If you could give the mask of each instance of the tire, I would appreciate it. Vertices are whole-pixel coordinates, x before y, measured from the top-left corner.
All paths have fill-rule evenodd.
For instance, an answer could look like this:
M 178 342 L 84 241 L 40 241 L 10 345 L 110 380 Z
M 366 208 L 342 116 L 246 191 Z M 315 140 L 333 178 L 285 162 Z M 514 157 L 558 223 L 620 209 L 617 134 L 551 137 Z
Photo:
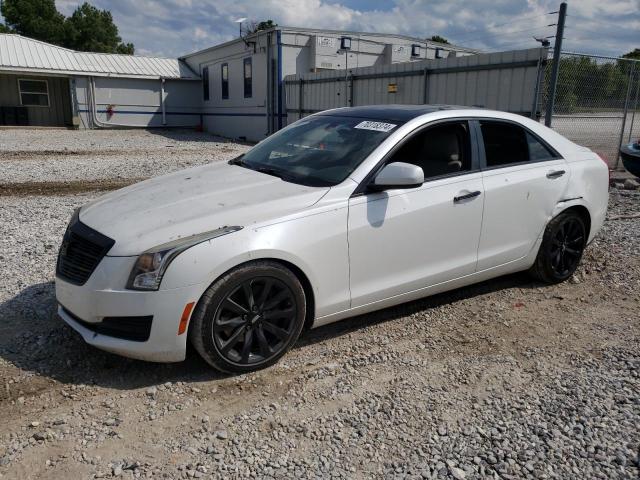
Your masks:
M 572 276 L 577 269 L 586 245 L 587 233 L 584 220 L 577 212 L 568 211 L 560 214 L 551 220 L 546 227 L 541 245 L 535 262 L 529 272 L 533 277 L 542 282 L 552 284 L 563 282 Z
M 228 272 L 211 285 L 201 298 L 192 317 L 189 333 L 191 343 L 206 362 L 222 372 L 236 374 L 251 372 L 273 365 L 286 353 L 297 340 L 302 330 L 306 315 L 306 300 L 304 290 L 298 278 L 287 268 L 274 261 L 256 261 L 238 267 Z

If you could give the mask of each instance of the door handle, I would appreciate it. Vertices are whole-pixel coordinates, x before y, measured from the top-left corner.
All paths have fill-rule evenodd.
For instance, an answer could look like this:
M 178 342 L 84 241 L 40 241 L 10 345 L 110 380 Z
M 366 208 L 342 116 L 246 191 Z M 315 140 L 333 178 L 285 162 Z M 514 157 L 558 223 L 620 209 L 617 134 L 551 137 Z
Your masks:
M 553 179 L 558 178 L 562 176 L 566 173 L 565 170 L 559 170 L 555 171 L 551 171 L 546 174 L 546 177 L 549 179 Z
M 463 201 L 466 200 L 474 198 L 480 195 L 482 191 L 476 191 L 465 194 L 460 195 L 454 197 L 454 203 L 458 203 Z

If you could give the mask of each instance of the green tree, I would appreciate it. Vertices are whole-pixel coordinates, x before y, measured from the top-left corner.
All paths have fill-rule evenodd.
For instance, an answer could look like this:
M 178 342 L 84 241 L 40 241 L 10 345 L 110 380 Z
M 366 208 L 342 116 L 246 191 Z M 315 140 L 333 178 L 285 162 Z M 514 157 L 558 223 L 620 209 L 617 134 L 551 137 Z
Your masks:
M 64 16 L 57 11 L 54 0 L 4 0 L 2 3 L 1 11 L 6 23 L 5 27 L 21 35 L 54 44 L 61 45 L 64 40 Z
M 441 36 L 437 35 L 433 35 L 429 40 L 431 40 L 431 41 L 445 44 L 449 44 L 450 42 L 445 38 Z
M 134 46 L 130 43 L 124 44 L 121 38 L 118 34 L 118 27 L 114 24 L 112 14 L 107 10 L 100 10 L 93 6 L 85 2 L 73 12 L 71 16 L 66 19 L 65 26 L 66 35 L 65 40 L 65 46 L 74 50 L 105 53 L 115 53 L 134 54 Z
M 252 34 L 261 31 L 268 30 L 277 27 L 277 24 L 273 20 L 269 19 L 265 21 L 255 22 L 256 21 L 251 22 L 247 25 L 247 29 L 246 34 Z
M 0 24 L 0 33 L 13 33 L 13 31 L 7 26 L 3 24 Z
M 640 48 L 635 48 L 634 50 L 623 55 L 622 54 L 622 58 L 624 58 L 640 60 Z

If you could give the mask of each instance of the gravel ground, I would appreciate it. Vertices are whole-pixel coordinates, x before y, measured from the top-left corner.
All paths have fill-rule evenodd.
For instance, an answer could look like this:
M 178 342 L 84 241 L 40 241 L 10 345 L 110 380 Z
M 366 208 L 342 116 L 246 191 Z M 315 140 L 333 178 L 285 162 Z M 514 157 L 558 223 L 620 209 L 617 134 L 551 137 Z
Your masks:
M 0 472 L 1 478 L 446 478 L 463 479 L 568 478 L 635 479 L 639 477 L 640 426 L 640 324 L 638 290 L 640 286 L 640 218 L 618 218 L 640 214 L 640 192 L 611 189 L 609 219 L 595 242 L 588 248 L 580 271 L 569 282 L 551 287 L 533 283 L 524 275 L 513 275 L 310 331 L 278 365 L 254 374 L 228 377 L 213 372 L 191 351 L 185 363 L 169 365 L 152 364 L 121 358 L 89 347 L 55 315 L 53 275 L 57 246 L 72 210 L 100 193 L 0 196 L 2 233 L 0 244 Z M 181 166 L 159 156 L 157 160 L 168 170 Z M 97 178 L 101 168 L 93 165 L 86 178 Z M 30 160 L 15 164 L 29 170 Z M 59 144 L 53 138 L 41 148 Z
M 156 176 L 179 169 L 219 160 L 228 160 L 245 151 L 247 147 L 208 134 L 191 131 L 161 130 L 144 131 L 112 130 L 83 131 L 63 130 L 44 133 L 40 130 L 0 130 L 0 167 L 3 173 L 0 185 L 30 182 L 67 182 L 77 180 L 126 179 L 136 180 L 147 177 Z

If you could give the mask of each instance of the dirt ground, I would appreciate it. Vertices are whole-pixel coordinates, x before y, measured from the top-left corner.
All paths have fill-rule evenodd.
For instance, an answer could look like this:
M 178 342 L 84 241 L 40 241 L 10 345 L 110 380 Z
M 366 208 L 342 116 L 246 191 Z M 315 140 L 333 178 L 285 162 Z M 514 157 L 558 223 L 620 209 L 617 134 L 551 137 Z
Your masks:
M 568 282 L 553 286 L 536 284 L 525 274 L 512 275 L 306 332 L 296 346 L 274 367 L 249 375 L 225 376 L 212 371 L 193 351 L 179 364 L 153 364 L 122 358 L 91 348 L 56 316 L 53 278 L 56 244 L 74 207 L 96 197 L 97 192 L 57 191 L 53 197 L 17 182 L 0 195 L 0 216 L 5 234 L 0 252 L 0 272 L 3 276 L 0 323 L 0 478 L 8 478 L 373 478 L 638 478 L 640 435 L 640 225 L 640 192 L 611 189 L 609 220 L 586 254 L 579 272 Z M 46 232 L 47 241 L 40 242 L 39 233 Z

